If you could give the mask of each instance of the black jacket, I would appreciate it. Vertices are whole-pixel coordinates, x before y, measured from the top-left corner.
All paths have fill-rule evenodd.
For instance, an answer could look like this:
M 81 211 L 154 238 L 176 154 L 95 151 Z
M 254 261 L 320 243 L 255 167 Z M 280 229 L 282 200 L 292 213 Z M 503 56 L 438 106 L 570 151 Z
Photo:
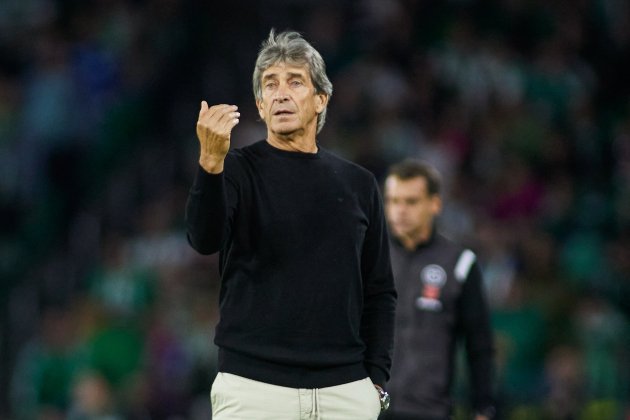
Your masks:
M 392 400 L 392 411 L 423 418 L 448 418 L 452 408 L 450 392 L 454 374 L 456 347 L 461 338 L 465 343 L 470 374 L 474 408 L 483 409 L 493 404 L 493 341 L 488 307 L 484 297 L 481 273 L 474 253 L 435 233 L 429 242 L 410 252 L 394 239 L 391 244 L 392 264 L 398 296 L 396 323 L 395 350 L 392 371 L 392 378 L 388 386 Z

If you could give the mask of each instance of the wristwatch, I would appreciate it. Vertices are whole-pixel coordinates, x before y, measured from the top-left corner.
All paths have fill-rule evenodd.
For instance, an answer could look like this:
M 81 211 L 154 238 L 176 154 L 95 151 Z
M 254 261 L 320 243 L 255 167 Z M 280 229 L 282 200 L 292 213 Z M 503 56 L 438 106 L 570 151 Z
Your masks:
M 388 393 L 381 387 L 378 385 L 374 385 L 376 389 L 379 394 L 379 398 L 381 406 L 381 412 L 385 411 L 389 408 L 390 402 L 390 397 Z

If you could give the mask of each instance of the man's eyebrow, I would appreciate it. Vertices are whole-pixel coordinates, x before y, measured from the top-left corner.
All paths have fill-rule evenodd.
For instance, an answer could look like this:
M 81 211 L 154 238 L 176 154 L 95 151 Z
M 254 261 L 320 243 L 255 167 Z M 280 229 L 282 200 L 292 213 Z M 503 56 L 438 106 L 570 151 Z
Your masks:
M 287 72 L 288 78 L 300 78 L 304 79 L 306 77 L 304 74 L 295 72 Z M 263 76 L 262 80 L 266 80 L 276 78 L 278 77 L 278 73 L 270 73 Z
M 266 80 L 274 78 L 277 78 L 277 73 L 270 73 L 268 74 L 263 76 L 262 80 Z
M 305 76 L 304 74 L 300 73 L 288 72 L 289 79 L 290 78 L 304 78 Z

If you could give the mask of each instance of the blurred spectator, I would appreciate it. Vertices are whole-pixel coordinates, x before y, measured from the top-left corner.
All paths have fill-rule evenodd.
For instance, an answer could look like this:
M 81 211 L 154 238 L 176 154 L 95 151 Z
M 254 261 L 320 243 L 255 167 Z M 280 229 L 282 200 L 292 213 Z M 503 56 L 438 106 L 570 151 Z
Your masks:
M 151 307 L 156 285 L 156 274 L 148 268 L 141 267 L 131 262 L 129 245 L 124 238 L 112 235 L 103 242 L 103 253 L 100 264 L 95 266 L 93 271 L 89 276 L 87 288 L 92 301 L 110 318 L 119 318 L 140 325 Z
M 72 390 L 73 400 L 68 416 L 68 420 L 122 420 L 124 417 L 120 415 L 116 407 L 116 401 L 113 395 L 108 382 L 101 375 L 86 372 L 78 376 Z
M 16 419 L 47 418 L 64 418 L 71 405 L 71 392 L 75 376 L 86 366 L 87 358 L 79 336 L 72 308 L 51 306 L 44 309 L 37 335 L 22 347 L 18 355 L 11 385 L 11 402 L 12 412 Z
M 545 380 L 547 391 L 547 395 L 545 398 L 544 412 L 548 413 L 548 417 L 554 419 L 565 419 L 574 418 L 579 415 L 582 400 L 585 394 L 584 383 L 583 361 L 580 352 L 576 347 L 568 346 L 558 346 L 550 350 L 545 361 Z
M 583 352 L 585 375 L 585 394 L 589 401 L 593 401 L 593 405 L 604 403 L 614 407 L 619 416 L 622 408 L 618 403 L 627 398 L 630 387 L 630 368 L 627 363 L 629 359 L 630 339 L 627 333 L 630 329 L 630 324 L 627 318 L 608 303 L 600 298 L 594 297 L 592 293 L 582 297 L 578 303 L 574 317 L 577 340 Z
M 499 379 L 500 399 L 504 406 L 500 407 L 500 412 L 508 412 L 519 407 L 535 407 L 544 398 L 543 383 L 543 370 L 545 354 L 548 347 L 548 336 L 545 315 L 535 296 L 530 296 L 524 279 L 517 277 L 508 290 L 506 298 L 501 305 L 493 308 L 492 321 L 496 336 L 499 365 Z

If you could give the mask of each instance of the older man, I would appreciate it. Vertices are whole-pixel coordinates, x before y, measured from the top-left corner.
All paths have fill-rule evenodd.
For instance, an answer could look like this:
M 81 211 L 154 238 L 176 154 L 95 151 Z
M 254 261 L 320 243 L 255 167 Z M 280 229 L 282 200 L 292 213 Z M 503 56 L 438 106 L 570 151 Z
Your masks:
M 240 149 L 230 149 L 230 134 L 241 118 L 236 106 L 227 104 L 210 106 L 203 101 L 196 125 L 200 145 L 199 168 L 188 199 L 186 217 L 189 243 L 202 254 L 220 252 L 220 319 L 214 340 L 219 347 L 219 373 L 212 383 L 213 419 L 375 419 L 389 403 L 384 387 L 388 379 L 392 352 L 396 294 L 390 265 L 387 229 L 377 182 L 370 172 L 323 149 L 315 137 L 323 127 L 332 90 L 321 55 L 296 32 L 275 33 L 273 29 L 259 52 L 253 75 L 253 88 L 257 109 L 267 128 L 267 138 Z

